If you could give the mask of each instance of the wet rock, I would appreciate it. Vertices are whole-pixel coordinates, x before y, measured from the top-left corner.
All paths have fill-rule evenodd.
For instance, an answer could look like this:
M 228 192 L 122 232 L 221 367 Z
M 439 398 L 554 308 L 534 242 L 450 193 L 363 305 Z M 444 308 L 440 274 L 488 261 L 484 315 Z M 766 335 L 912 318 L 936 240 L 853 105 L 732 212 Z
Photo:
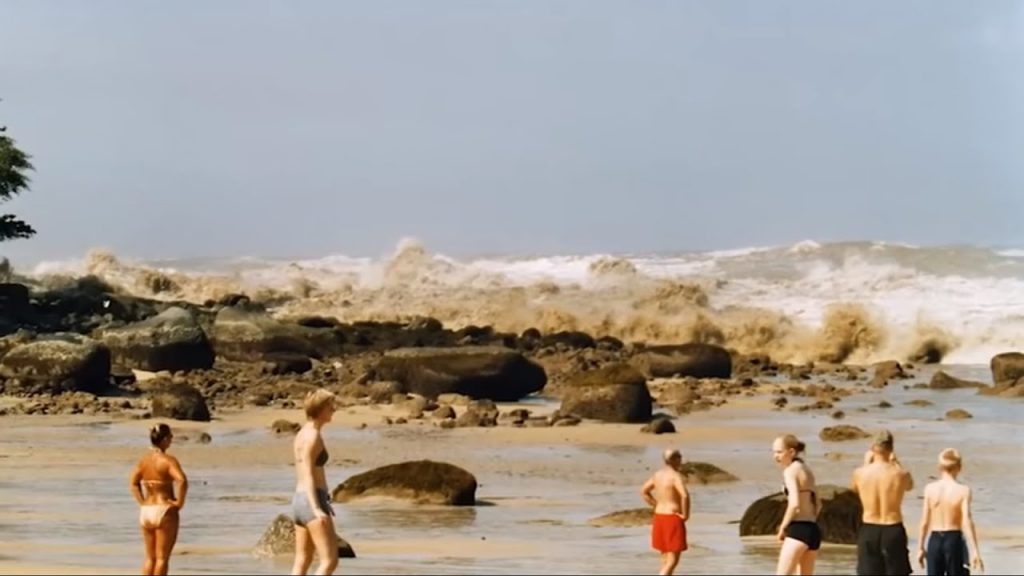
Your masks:
M 171 419 L 207 422 L 211 420 L 211 415 L 205 399 L 197 389 L 182 382 L 162 382 L 150 388 L 149 392 L 152 402 L 152 414 L 154 418 L 167 418 Z
M 818 520 L 824 542 L 839 544 L 856 544 L 861 521 L 862 509 L 858 496 L 849 489 L 827 484 L 817 486 L 817 493 L 823 505 Z M 740 536 L 775 535 L 787 508 L 787 499 L 780 491 L 756 501 L 747 508 L 740 522 Z
M 271 374 L 279 375 L 296 374 L 304 374 L 312 370 L 313 366 L 312 360 L 309 357 L 302 354 L 276 352 L 264 355 L 264 359 L 269 365 L 267 371 Z
M 491 400 L 473 400 L 467 407 L 466 411 L 456 419 L 456 427 L 491 427 L 496 426 L 499 414 L 499 410 Z
M 731 482 L 739 480 L 736 476 L 712 464 L 701 462 L 684 462 L 682 466 L 681 471 L 689 482 L 695 482 L 701 484 L 709 484 Z
M 945 372 L 940 370 L 935 373 L 931 379 L 928 386 L 931 389 L 943 390 L 965 388 L 984 388 L 988 386 L 986 384 L 960 379 L 949 375 Z
M 622 528 L 647 527 L 651 525 L 653 514 L 653 508 L 638 508 L 613 512 L 588 520 L 588 525 L 596 527 L 618 527 Z
M 45 394 L 49 395 L 77 391 L 100 393 L 109 386 L 111 362 L 109 349 L 94 340 L 74 334 L 50 334 L 33 341 L 13 346 L 0 361 L 0 377 L 7 380 L 2 384 L 5 394 Z
M 278 556 L 295 555 L 295 526 L 292 518 L 280 513 L 269 525 L 252 551 L 252 555 L 258 558 L 272 558 Z M 350 544 L 338 535 L 338 552 L 339 558 L 357 558 L 354 550 Z
M 837 410 L 831 414 L 831 418 L 838 420 L 845 418 L 845 412 L 841 410 Z
M 836 425 L 838 426 L 826 427 L 819 432 L 819 437 L 822 441 L 829 442 L 834 442 L 847 441 L 867 438 L 871 435 L 862 429 L 856 426 L 850 425 Z
M 214 361 L 214 352 L 205 332 L 191 312 L 181 307 L 173 306 L 148 319 L 121 327 L 102 330 L 99 334 L 102 341 L 110 350 L 113 362 L 130 368 L 155 372 L 164 370 L 173 371 L 205 370 L 212 368 Z
M 296 434 L 301 428 L 301 424 L 287 420 L 281 419 L 277 419 L 270 426 L 272 431 L 276 434 L 282 435 L 285 434 Z
M 993 382 L 997 387 L 1015 382 L 1024 377 L 1024 353 L 1018 352 L 1008 352 L 995 355 L 990 362 L 990 366 L 992 374 Z
M 401 387 L 398 382 L 384 381 L 374 382 L 370 385 L 368 390 L 371 401 L 376 404 L 382 404 L 391 402 L 393 397 L 397 394 L 401 393 Z
M 456 417 L 456 413 L 453 407 L 448 405 L 440 405 L 433 413 L 433 418 L 436 420 L 454 420 Z
M 641 428 L 641 433 L 648 433 L 656 435 L 670 433 L 675 433 L 676 429 L 671 420 L 665 417 L 657 417 Z
M 361 498 L 379 496 L 408 500 L 417 503 L 463 506 L 474 506 L 477 482 L 474 476 L 466 470 L 448 463 L 424 460 L 394 464 L 374 469 L 351 477 L 336 487 L 332 494 L 333 501 L 346 502 Z
M 648 347 L 630 359 L 630 363 L 644 374 L 652 378 L 664 378 L 676 376 L 689 376 L 697 378 L 732 378 L 732 357 L 726 349 L 716 345 L 699 343 L 689 343 L 681 345 L 668 345 Z
M 495 401 L 515 401 L 543 389 L 547 381 L 546 373 L 541 366 L 525 358 L 521 353 L 502 347 L 469 346 L 457 348 L 405 348 L 386 352 L 375 367 L 379 379 L 392 380 L 400 384 L 403 392 L 416 394 L 430 398 L 437 398 L 444 393 L 459 393 L 475 399 L 489 399 Z
M 649 422 L 652 415 L 652 400 L 643 375 L 628 365 L 624 364 L 614 364 L 594 370 L 579 373 L 567 383 L 559 411 L 564 414 L 573 414 L 581 418 L 593 419 L 608 422 L 632 423 Z
M 909 377 L 904 370 L 903 366 L 898 361 L 885 361 L 874 364 L 874 378 L 879 378 L 883 380 L 900 379 L 910 378 Z
M 932 401 L 925 399 L 915 399 L 904 403 L 905 405 L 921 407 L 926 407 L 931 406 L 934 404 Z
M 963 409 L 951 409 L 945 413 L 945 417 L 947 420 L 951 420 L 968 419 L 973 418 L 973 415 L 967 411 Z
M 346 338 L 338 328 L 313 328 L 297 324 L 279 321 L 266 314 L 233 307 L 226 307 L 218 311 L 212 326 L 212 343 L 217 356 L 234 361 L 261 361 L 267 354 L 284 353 L 298 354 L 317 359 L 341 355 Z

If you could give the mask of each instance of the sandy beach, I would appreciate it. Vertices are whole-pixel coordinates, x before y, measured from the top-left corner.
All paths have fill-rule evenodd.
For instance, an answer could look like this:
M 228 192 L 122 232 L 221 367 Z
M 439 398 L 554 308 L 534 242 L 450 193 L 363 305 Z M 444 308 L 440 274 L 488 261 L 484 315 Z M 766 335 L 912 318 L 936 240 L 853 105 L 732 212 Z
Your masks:
M 352 475 L 385 464 L 424 458 L 453 463 L 475 474 L 479 483 L 475 508 L 416 506 L 386 499 L 335 504 L 340 533 L 353 545 L 358 557 L 341 561 L 339 573 L 649 573 L 655 564 L 646 528 L 592 527 L 587 520 L 607 513 L 641 506 L 638 486 L 658 466 L 658 453 L 667 446 L 679 446 L 688 460 L 713 463 L 740 478 L 735 482 L 693 486 L 694 512 L 690 525 L 692 549 L 683 556 L 680 574 L 765 573 L 773 568 L 778 545 L 769 537 L 739 538 L 736 524 L 750 502 L 777 490 L 781 475 L 770 460 L 769 443 L 775 435 L 790 431 L 806 439 L 819 482 L 845 485 L 865 446 L 863 441 L 822 443 L 816 432 L 835 421 L 826 414 L 771 410 L 770 395 L 762 394 L 676 419 L 677 433 L 657 436 L 641 433 L 638 425 L 585 422 L 576 427 L 440 429 L 427 420 L 389 426 L 384 419 L 403 415 L 400 406 L 356 406 L 339 411 L 325 434 L 331 454 L 326 473 L 332 486 Z M 153 422 L 122 416 L 6 416 L 0 446 L 4 474 L 0 484 L 0 573 L 135 573 L 142 556 L 134 505 L 127 488 L 127 473 L 146 445 L 146 430 Z M 192 485 L 172 566 L 173 573 L 281 573 L 291 558 L 256 559 L 250 551 L 276 513 L 287 513 L 293 482 L 289 435 L 276 436 L 268 427 L 277 418 L 300 420 L 299 410 L 247 408 L 222 410 L 211 423 L 172 422 L 180 441 L 171 450 L 182 460 Z M 905 501 L 906 526 L 914 538 L 920 511 L 920 488 L 934 472 L 934 454 L 947 445 L 959 446 L 967 458 L 964 479 L 976 486 L 975 513 L 989 574 L 1024 570 L 1023 497 L 1005 479 L 1024 475 L 1024 460 L 1014 438 L 1021 430 L 1008 400 L 976 395 L 973 390 L 937 391 L 895 387 L 859 391 L 843 400 L 848 422 L 870 430 L 884 425 L 895 432 L 901 458 L 915 475 L 919 486 Z M 818 573 L 849 573 L 853 566 L 852 547 L 828 545 L 821 554 Z M 533 399 L 501 405 L 502 410 L 525 406 L 539 415 L 557 408 L 557 402 Z M 953 406 L 969 409 L 976 417 L 967 421 L 944 421 L 940 415 Z M 908 400 L 924 398 L 935 403 L 930 407 L 906 406 Z M 976 376 L 983 367 L 957 367 L 963 377 Z M 201 431 L 212 435 L 208 445 L 194 442 Z M 884 398 L 894 406 L 883 411 L 874 407 Z

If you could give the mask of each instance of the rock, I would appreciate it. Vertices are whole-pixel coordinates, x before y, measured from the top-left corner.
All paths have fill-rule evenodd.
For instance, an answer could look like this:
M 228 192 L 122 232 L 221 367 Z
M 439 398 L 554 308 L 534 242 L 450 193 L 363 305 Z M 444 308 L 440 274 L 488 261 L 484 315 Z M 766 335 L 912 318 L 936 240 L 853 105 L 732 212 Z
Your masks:
M 148 371 L 181 371 L 210 369 L 214 362 L 214 352 L 206 334 L 191 312 L 177 306 L 168 308 L 159 314 L 148 319 L 119 328 L 106 329 L 100 332 L 100 337 L 110 350 L 113 362 L 130 368 Z
M 570 349 L 595 348 L 596 342 L 594 338 L 588 334 L 578 331 L 561 331 L 541 336 L 540 341 L 540 347 L 554 347 L 562 345 Z
M 700 484 L 707 484 L 731 482 L 739 480 L 736 476 L 712 464 L 701 462 L 684 462 L 680 471 L 687 477 L 688 481 L 696 482 Z
M 268 372 L 275 375 L 298 374 L 303 374 L 312 370 L 313 366 L 312 360 L 303 354 L 276 352 L 264 355 L 264 360 L 269 363 L 269 367 Z
M 284 555 L 295 555 L 295 526 L 292 518 L 280 513 L 269 525 L 252 551 L 253 556 L 260 558 L 271 558 Z M 339 558 L 356 558 L 356 554 L 350 544 L 339 536 L 338 541 L 338 552 Z
M 152 400 L 152 417 L 157 418 L 208 422 L 212 419 L 205 400 L 200 392 L 190 385 L 180 382 L 168 382 L 153 387 L 150 392 Z
M 965 410 L 959 408 L 950 410 L 945 413 L 945 419 L 968 419 L 973 418 L 972 414 Z
M 943 390 L 965 388 L 984 388 L 988 386 L 984 383 L 969 381 L 953 377 L 941 370 L 934 374 L 929 383 L 928 387 L 931 389 Z
M 261 361 L 267 354 L 282 353 L 298 354 L 317 359 L 341 355 L 345 339 L 343 334 L 338 328 L 315 328 L 279 321 L 266 314 L 237 307 L 224 307 L 217 312 L 212 329 L 213 347 L 217 355 L 227 360 L 240 361 Z
M 55 394 L 78 391 L 99 394 L 109 386 L 111 362 L 109 349 L 94 340 L 75 334 L 51 334 L 36 340 L 14 346 L 0 361 L 0 377 L 7 379 L 2 385 L 6 394 Z
M 826 427 L 819 432 L 819 437 L 822 441 L 831 442 L 847 441 L 867 438 L 871 435 L 857 426 L 849 425 L 836 425 L 838 426 Z
M 468 406 L 471 401 L 470 397 L 460 394 L 448 393 L 438 395 L 436 400 L 440 404 L 446 404 L 452 406 Z
M 1015 382 L 1024 377 L 1024 353 L 1018 352 L 1008 352 L 995 355 L 990 361 L 993 383 L 997 386 Z
M 653 513 L 653 508 L 636 508 L 627 510 L 618 511 L 607 514 L 588 520 L 588 525 L 596 527 L 620 527 L 624 528 L 643 527 L 647 527 L 651 525 Z
M 908 377 L 900 363 L 896 361 L 885 361 L 874 364 L 874 378 L 879 378 L 883 380 L 898 379 L 903 379 Z
M 301 424 L 283 419 L 277 419 L 271 424 L 271 428 L 275 434 L 296 434 L 301 428 Z
M 845 418 L 845 412 L 841 410 L 837 410 L 831 414 L 831 418 L 838 420 Z
M 476 399 L 487 399 L 495 401 L 515 401 L 542 390 L 547 381 L 546 373 L 541 366 L 527 359 L 519 352 L 502 347 L 469 346 L 454 348 L 404 348 L 386 352 L 375 367 L 378 379 L 393 380 L 400 384 L 403 392 L 416 394 L 429 398 L 437 398 L 444 393 L 457 393 Z
M 935 403 L 926 399 L 915 399 L 905 403 L 905 405 L 915 406 L 920 407 L 926 407 L 931 406 Z
M 664 378 L 676 376 L 689 376 L 697 378 L 731 378 L 732 368 L 732 360 L 728 351 L 720 346 L 700 343 L 689 343 L 681 345 L 667 345 L 647 347 L 631 358 L 630 363 L 647 376 L 651 378 Z
M 492 427 L 497 425 L 497 421 L 499 414 L 499 410 L 491 400 L 474 400 L 468 406 L 466 411 L 456 419 L 456 427 Z
M 368 388 L 369 396 L 372 403 L 379 404 L 383 404 L 391 402 L 393 397 L 397 394 L 401 393 L 401 387 L 398 383 L 390 381 L 378 381 L 372 383 Z
M 474 506 L 477 482 L 474 476 L 466 470 L 448 463 L 425 460 L 398 463 L 378 468 L 351 477 L 336 487 L 332 494 L 332 500 L 339 502 L 346 502 L 361 498 L 379 496 L 408 500 L 417 503 L 464 506 Z
M 823 541 L 838 544 L 856 544 L 861 521 L 862 509 L 858 496 L 850 490 L 838 486 L 825 484 L 817 486 L 817 493 L 823 505 L 818 521 Z M 781 491 L 757 500 L 747 508 L 740 522 L 740 536 L 775 535 L 786 510 L 787 501 Z
M 574 375 L 567 383 L 562 395 L 562 401 L 559 412 L 563 414 L 572 414 L 582 418 L 592 419 L 608 422 L 630 423 L 649 422 L 652 415 L 652 399 L 643 375 L 627 364 L 618 363 Z
M 0 284 L 0 318 L 4 319 L 15 324 L 19 324 L 33 320 L 35 316 L 35 312 L 31 306 L 29 289 L 23 284 L 5 282 Z
M 453 407 L 448 405 L 440 405 L 433 413 L 433 418 L 436 420 L 454 420 L 456 417 L 456 413 Z
M 663 417 L 657 417 L 641 428 L 641 433 L 648 433 L 657 435 L 676 432 L 675 426 L 670 419 Z

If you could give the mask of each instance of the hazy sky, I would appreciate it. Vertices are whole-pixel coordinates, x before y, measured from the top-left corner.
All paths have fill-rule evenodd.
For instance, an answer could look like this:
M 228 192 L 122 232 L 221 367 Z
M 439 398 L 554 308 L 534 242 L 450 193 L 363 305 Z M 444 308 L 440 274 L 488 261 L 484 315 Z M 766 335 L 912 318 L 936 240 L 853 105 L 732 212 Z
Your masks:
M 0 244 L 15 263 L 81 255 L 98 245 L 132 257 L 380 255 L 405 235 L 420 238 L 432 250 L 456 254 L 668 251 L 787 243 L 802 240 L 878 239 L 919 243 L 1024 243 L 1024 3 L 999 1 L 597 1 L 227 1 L 205 2 L 0 0 L 0 123 L 34 159 L 33 190 L 1 207 L 36 226 L 37 238 Z

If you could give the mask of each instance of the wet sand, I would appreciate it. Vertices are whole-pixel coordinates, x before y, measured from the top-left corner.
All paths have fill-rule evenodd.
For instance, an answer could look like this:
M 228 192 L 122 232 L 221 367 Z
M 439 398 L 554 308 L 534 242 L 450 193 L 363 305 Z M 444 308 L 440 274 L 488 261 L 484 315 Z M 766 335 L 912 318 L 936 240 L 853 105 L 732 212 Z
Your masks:
M 677 434 L 655 436 L 639 433 L 640 426 L 587 423 L 567 428 L 498 428 L 441 430 L 426 422 L 387 426 L 382 418 L 404 415 L 401 408 L 363 406 L 341 410 L 325 432 L 331 457 L 326 473 L 332 486 L 353 474 L 398 461 L 426 458 L 459 464 L 477 476 L 479 506 L 471 508 L 417 507 L 388 500 L 335 504 L 339 532 L 351 542 L 359 558 L 341 561 L 339 573 L 538 573 L 651 574 L 657 563 L 646 528 L 595 528 L 587 520 L 612 511 L 642 506 L 637 488 L 658 465 L 658 453 L 667 446 L 681 447 L 687 459 L 712 463 L 740 477 L 740 482 L 692 487 L 695 513 L 689 525 L 691 548 L 680 565 L 680 574 L 756 574 L 773 572 L 778 546 L 770 537 L 739 539 L 737 523 L 749 502 L 777 490 L 782 476 L 770 459 L 770 440 L 782 432 L 795 432 L 809 444 L 808 459 L 821 482 L 846 485 L 866 446 L 866 442 L 822 443 L 816 435 L 822 427 L 837 424 L 827 413 L 771 411 L 770 395 L 737 399 L 718 409 L 677 418 Z M 81 416 L 7 416 L 0 444 L 0 574 L 136 574 L 142 558 L 136 507 L 127 489 L 127 474 L 147 444 L 146 431 L 153 421 Z M 906 524 L 912 539 L 916 536 L 922 486 L 934 472 L 934 456 L 945 446 L 959 446 L 966 456 L 964 480 L 976 486 L 975 511 L 989 574 L 1024 571 L 1024 498 L 1013 480 L 1024 475 L 1024 457 L 1015 439 L 1024 429 L 1018 422 L 1019 401 L 978 396 L 973 390 L 905 390 L 895 385 L 850 396 L 836 406 L 848 414 L 841 423 L 894 430 L 901 459 L 914 473 L 918 486 L 905 502 Z M 220 573 L 274 574 L 288 571 L 291 558 L 255 559 L 249 553 L 272 518 L 287 511 L 294 482 L 289 436 L 276 437 L 268 428 L 277 417 L 301 421 L 299 410 L 249 409 L 219 412 L 212 423 L 173 423 L 178 437 L 210 433 L 212 443 L 177 442 L 172 448 L 190 475 L 191 487 L 171 571 L 183 574 Z M 852 573 L 854 560 L 851 546 L 826 546 L 819 561 L 819 573 Z M 966 421 L 939 420 L 946 409 L 966 408 L 976 416 Z M 986 380 L 978 366 L 945 368 L 955 375 Z M 557 405 L 532 401 L 517 405 L 542 413 Z M 925 397 L 936 405 L 921 408 L 903 403 Z M 902 385 L 927 380 L 925 371 Z M 884 398 L 893 408 L 873 408 Z M 791 397 L 791 405 L 812 401 Z

